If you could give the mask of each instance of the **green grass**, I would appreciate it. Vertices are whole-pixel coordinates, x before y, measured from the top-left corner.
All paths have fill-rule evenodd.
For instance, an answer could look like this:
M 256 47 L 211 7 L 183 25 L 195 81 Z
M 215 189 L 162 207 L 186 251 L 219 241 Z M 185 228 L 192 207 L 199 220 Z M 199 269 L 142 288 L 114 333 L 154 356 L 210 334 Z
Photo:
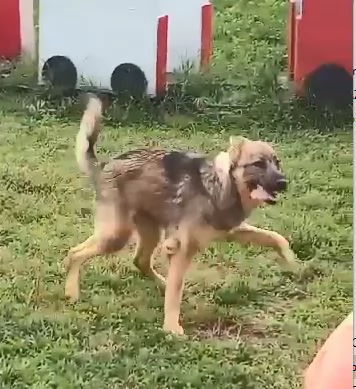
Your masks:
M 293 249 L 307 269 L 302 278 L 287 276 L 274 262 L 275 255 L 272 251 L 229 244 L 216 244 L 197 257 L 189 273 L 182 306 L 182 322 L 188 336 L 184 340 L 167 336 L 161 330 L 163 319 L 163 299 L 152 282 L 142 279 L 134 267 L 128 250 L 106 259 L 96 259 L 83 271 L 81 300 L 74 306 L 67 304 L 63 297 L 64 270 L 61 262 L 69 247 L 85 239 L 92 231 L 92 191 L 76 167 L 73 150 L 80 112 L 72 105 L 70 117 L 65 107 L 51 112 L 49 105 L 28 95 L 0 94 L 0 200 L 1 204 L 0 247 L 0 388 L 197 388 L 292 389 L 301 388 L 303 371 L 322 341 L 352 308 L 352 142 L 351 125 L 341 115 L 329 113 L 320 114 L 294 104 L 280 104 L 273 93 L 277 71 L 284 69 L 286 2 L 266 0 L 257 7 L 254 2 L 217 1 L 215 65 L 213 71 L 240 86 L 239 93 L 229 95 L 230 102 L 251 104 L 223 115 L 213 112 L 207 117 L 172 116 L 158 123 L 144 114 L 134 123 L 119 109 L 119 120 L 108 119 L 100 142 L 100 156 L 154 143 L 169 148 L 187 148 L 211 153 L 226 148 L 229 134 L 241 134 L 274 142 L 281 155 L 290 184 L 288 191 L 277 205 L 257 211 L 250 219 L 254 224 L 274 229 L 289 238 Z M 166 262 L 158 257 L 156 266 L 165 272 Z

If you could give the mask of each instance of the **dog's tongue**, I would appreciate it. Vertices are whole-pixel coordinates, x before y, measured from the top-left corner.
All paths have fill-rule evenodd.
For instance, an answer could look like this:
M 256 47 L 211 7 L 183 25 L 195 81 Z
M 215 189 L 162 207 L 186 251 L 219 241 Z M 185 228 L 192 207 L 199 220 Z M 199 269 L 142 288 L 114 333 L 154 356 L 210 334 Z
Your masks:
M 267 192 L 262 186 L 258 185 L 256 189 L 252 190 L 250 194 L 251 199 L 263 201 L 272 200 L 274 200 L 274 197 Z

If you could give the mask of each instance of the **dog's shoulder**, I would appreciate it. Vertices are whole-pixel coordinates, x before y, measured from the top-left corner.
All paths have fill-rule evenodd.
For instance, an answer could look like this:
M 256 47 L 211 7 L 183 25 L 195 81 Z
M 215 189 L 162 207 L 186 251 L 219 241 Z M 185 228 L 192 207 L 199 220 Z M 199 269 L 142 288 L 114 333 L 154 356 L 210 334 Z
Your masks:
M 189 177 L 192 179 L 199 180 L 201 169 L 209 163 L 205 155 L 193 152 L 175 151 L 170 151 L 163 156 L 162 161 L 162 166 L 164 170 L 165 174 L 170 182 L 174 183 L 178 182 L 184 178 Z

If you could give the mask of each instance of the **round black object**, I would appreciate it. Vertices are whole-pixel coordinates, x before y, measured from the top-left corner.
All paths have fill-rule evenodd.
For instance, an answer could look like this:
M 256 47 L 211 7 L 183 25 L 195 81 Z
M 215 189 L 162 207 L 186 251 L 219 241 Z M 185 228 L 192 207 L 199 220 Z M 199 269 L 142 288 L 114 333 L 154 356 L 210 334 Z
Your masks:
M 75 89 L 77 82 L 77 72 L 76 68 L 73 63 L 70 59 L 64 56 L 53 56 L 47 60 L 43 66 L 42 71 L 42 78 L 50 83 L 54 87 L 59 88 L 65 90 L 70 90 Z
M 130 63 L 123 63 L 115 68 L 111 76 L 111 87 L 114 93 L 122 97 L 139 99 L 143 97 L 146 92 L 147 88 L 147 80 L 144 73 L 137 65 Z
M 334 64 L 325 64 L 318 68 L 309 75 L 306 81 L 306 92 L 308 101 L 317 106 L 321 107 L 332 106 L 340 108 L 352 104 L 353 84 L 352 76 L 341 66 Z

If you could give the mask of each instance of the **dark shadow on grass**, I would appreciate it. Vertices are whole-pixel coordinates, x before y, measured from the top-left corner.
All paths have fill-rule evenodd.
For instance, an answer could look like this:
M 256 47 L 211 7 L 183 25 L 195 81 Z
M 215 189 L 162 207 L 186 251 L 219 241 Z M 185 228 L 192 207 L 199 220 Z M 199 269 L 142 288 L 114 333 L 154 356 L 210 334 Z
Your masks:
M 303 133 L 307 130 L 322 133 L 336 131 L 341 128 L 352 128 L 352 107 L 336 110 L 322 110 L 311 106 L 301 99 L 293 99 L 283 103 L 278 96 L 277 90 L 263 94 L 263 90 L 255 86 L 259 93 L 242 86 L 232 84 L 222 78 L 215 75 L 211 76 L 193 75 L 170 88 L 165 98 L 159 100 L 152 98 L 123 100 L 116 96 L 110 95 L 112 103 L 105 115 L 105 121 L 112 124 L 132 124 L 167 125 L 165 116 L 185 115 L 196 122 L 204 124 L 199 130 L 209 132 L 216 131 L 217 127 L 246 128 L 261 128 L 261 134 L 265 132 L 277 134 Z M 84 109 L 82 95 L 84 91 L 76 91 L 72 96 L 64 96 L 52 89 L 27 88 L 14 86 L 3 88 L 2 97 L 0 85 L 0 100 L 13 100 L 16 104 L 16 110 L 31 116 L 36 120 L 41 120 L 44 116 L 49 115 L 59 119 L 77 123 Z M 7 110 L 5 103 L 3 110 Z M 102 90 L 102 94 L 108 93 Z

